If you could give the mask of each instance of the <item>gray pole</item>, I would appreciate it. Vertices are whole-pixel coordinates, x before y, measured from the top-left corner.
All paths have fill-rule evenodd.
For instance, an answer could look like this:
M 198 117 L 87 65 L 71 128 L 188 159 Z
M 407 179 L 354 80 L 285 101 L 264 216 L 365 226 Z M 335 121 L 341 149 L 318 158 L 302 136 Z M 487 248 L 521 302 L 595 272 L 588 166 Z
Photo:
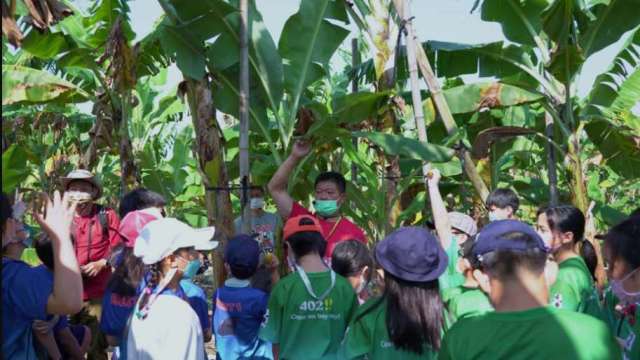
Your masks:
M 247 186 L 249 185 L 249 119 L 248 115 L 249 111 L 249 106 L 248 102 L 249 96 L 249 77 L 248 44 L 248 0 L 240 0 L 240 72 L 239 85 L 240 89 L 239 104 L 240 137 L 239 142 L 239 164 L 241 191 L 242 233 L 250 233 L 251 215 L 250 209 L 248 205 L 249 193 Z

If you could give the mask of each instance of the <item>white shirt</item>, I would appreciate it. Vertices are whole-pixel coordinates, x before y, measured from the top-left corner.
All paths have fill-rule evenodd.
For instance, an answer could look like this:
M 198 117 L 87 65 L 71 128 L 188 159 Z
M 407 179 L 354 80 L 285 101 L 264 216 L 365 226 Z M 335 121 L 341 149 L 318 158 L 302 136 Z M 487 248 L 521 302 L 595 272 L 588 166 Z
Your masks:
M 205 360 L 205 354 L 202 330 L 197 315 L 188 303 L 178 297 L 170 295 L 160 295 L 150 308 L 146 318 L 142 320 L 133 314 L 130 328 L 128 332 L 126 349 L 128 359 L 147 359 L 151 360 L 166 359 Z

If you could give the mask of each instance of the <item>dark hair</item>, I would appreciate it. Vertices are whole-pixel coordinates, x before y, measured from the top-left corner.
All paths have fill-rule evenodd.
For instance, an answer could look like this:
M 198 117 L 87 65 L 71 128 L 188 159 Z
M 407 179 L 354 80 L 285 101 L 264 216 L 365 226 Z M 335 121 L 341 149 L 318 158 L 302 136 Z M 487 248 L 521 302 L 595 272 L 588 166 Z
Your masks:
M 571 205 L 560 205 L 556 206 L 544 207 L 538 210 L 537 217 L 545 213 L 549 227 L 553 231 L 562 232 L 573 232 L 573 243 L 580 243 L 580 248 L 579 253 L 584 260 L 593 278 L 595 279 L 595 272 L 598 262 L 597 256 L 594 247 L 589 241 L 584 238 L 586 220 L 582 212 L 577 208 Z
M 7 196 L 4 192 L 1 193 L 0 202 L 0 220 L 1 224 L 2 236 L 4 236 L 4 233 L 7 220 L 13 216 L 13 210 L 10 202 L 8 197 Z
M 520 242 L 525 244 L 528 250 L 498 250 L 482 255 L 479 265 L 482 269 L 503 280 L 513 278 L 516 274 L 518 269 L 524 269 L 536 273 L 543 272 L 547 258 L 547 253 L 535 245 L 538 242 L 528 234 L 521 232 L 511 232 L 502 236 L 502 238 L 514 243 Z
M 249 188 L 250 192 L 252 190 L 257 190 L 261 191 L 262 194 L 265 194 L 265 190 L 263 186 L 257 185 L 251 185 Z
M 440 347 L 441 336 L 444 323 L 443 314 L 443 306 L 439 291 L 438 280 L 426 282 L 411 282 L 400 279 L 385 271 L 385 291 L 383 297 L 387 301 L 386 325 L 390 340 L 396 348 L 415 353 L 419 355 L 424 354 L 426 344 L 434 351 L 438 351 Z
M 480 263 L 477 258 L 478 257 L 473 256 L 473 248 L 475 244 L 475 240 L 473 237 L 469 237 L 465 242 L 461 244 L 460 249 L 461 256 L 469 262 L 472 268 L 476 269 L 480 267 Z
M 486 206 L 489 208 L 493 206 L 498 207 L 496 208 L 504 209 L 508 207 L 512 208 L 514 213 L 518 210 L 519 206 L 519 200 L 516 194 L 513 190 L 505 188 L 498 188 L 491 192 L 488 196 L 486 200 Z
M 604 240 L 605 244 L 611 252 L 613 259 L 621 258 L 634 269 L 640 267 L 640 215 L 636 215 L 628 218 L 612 228 L 606 235 Z
M 346 189 L 346 181 L 343 175 L 337 172 L 329 171 L 331 172 L 325 172 L 321 173 L 317 176 L 315 180 L 314 187 L 317 187 L 318 184 L 322 182 L 333 182 L 337 187 L 340 193 L 345 193 Z
M 133 254 L 133 248 L 122 246 L 115 250 L 111 262 L 116 266 L 107 286 L 113 293 L 123 296 L 135 296 L 145 271 L 145 266 L 141 259 L 137 257 Z
M 633 211 L 633 212 L 629 214 L 629 217 L 640 216 L 640 208 L 637 208 L 637 209 Z
M 41 262 L 50 270 L 54 270 L 54 259 L 53 246 L 50 237 L 45 233 L 43 233 L 35 239 L 34 246 L 37 255 Z
M 353 276 L 362 270 L 366 265 L 371 270 L 369 273 L 369 279 L 373 271 L 373 266 L 374 262 L 370 252 L 366 245 L 359 241 L 355 240 L 349 240 L 340 242 L 336 245 L 332 253 L 331 264 L 332 269 L 338 274 L 344 277 Z
M 294 254 L 298 258 L 311 253 L 317 253 L 322 256 L 324 254 L 326 247 L 326 241 L 321 233 L 314 231 L 304 231 L 295 233 L 286 238 L 285 242 L 289 243 Z M 313 220 L 306 218 L 301 218 L 299 221 L 299 225 L 313 225 Z
M 119 214 L 120 218 L 124 218 L 124 216 L 130 212 L 137 210 L 140 210 L 152 207 L 163 207 L 166 205 L 166 201 L 162 195 L 144 188 L 137 188 L 125 194 L 121 200 L 119 208 Z
M 258 266 L 252 268 L 244 266 L 239 266 L 229 265 L 229 268 L 232 275 L 234 277 L 242 280 L 251 278 L 256 272 L 258 268 Z

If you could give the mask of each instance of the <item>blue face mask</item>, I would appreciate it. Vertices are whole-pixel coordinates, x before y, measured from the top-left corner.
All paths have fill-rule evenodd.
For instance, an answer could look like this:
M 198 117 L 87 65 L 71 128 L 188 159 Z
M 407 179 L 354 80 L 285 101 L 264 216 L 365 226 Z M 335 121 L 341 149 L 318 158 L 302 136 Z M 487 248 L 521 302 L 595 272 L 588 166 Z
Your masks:
M 196 260 L 191 260 L 187 265 L 183 271 L 183 278 L 189 279 L 194 277 L 197 273 L 199 269 L 201 264 L 199 259 L 194 259 Z

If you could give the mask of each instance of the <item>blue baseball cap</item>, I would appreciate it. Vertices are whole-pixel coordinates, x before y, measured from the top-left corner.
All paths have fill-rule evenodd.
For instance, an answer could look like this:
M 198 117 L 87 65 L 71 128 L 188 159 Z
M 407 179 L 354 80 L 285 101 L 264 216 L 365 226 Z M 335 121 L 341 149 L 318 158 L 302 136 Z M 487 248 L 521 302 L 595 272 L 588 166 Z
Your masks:
M 241 234 L 230 239 L 226 246 L 224 254 L 224 260 L 231 267 L 238 268 L 255 269 L 258 267 L 260 258 L 261 251 L 259 243 L 251 235 Z
M 425 282 L 435 280 L 445 271 L 448 262 L 448 258 L 435 236 L 431 234 L 428 230 L 422 227 L 401 227 L 390 234 L 376 245 L 375 252 L 376 260 L 383 269 L 396 277 L 406 281 L 421 282 Z
M 516 220 L 498 220 L 490 223 L 481 230 L 476 239 L 472 252 L 474 257 L 478 258 L 485 254 L 498 250 L 524 251 L 537 248 L 547 253 L 547 248 L 543 240 L 533 228 L 526 223 Z M 525 234 L 535 241 L 532 242 L 525 242 L 507 237 L 508 235 L 515 232 Z

